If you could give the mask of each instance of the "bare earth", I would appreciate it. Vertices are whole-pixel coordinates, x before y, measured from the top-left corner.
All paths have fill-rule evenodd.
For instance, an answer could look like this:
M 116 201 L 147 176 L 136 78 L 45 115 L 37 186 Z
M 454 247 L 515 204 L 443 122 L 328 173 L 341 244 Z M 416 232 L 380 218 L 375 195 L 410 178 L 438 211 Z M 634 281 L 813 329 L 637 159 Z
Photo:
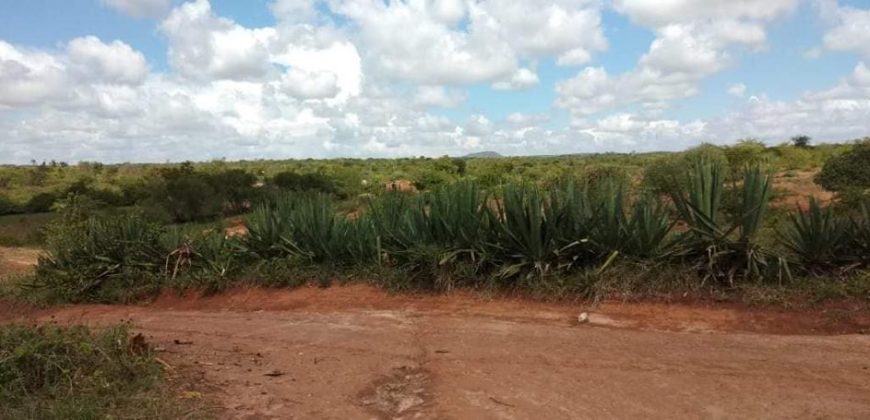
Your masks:
M 394 296 L 366 285 L 327 288 L 306 288 L 290 291 L 240 290 L 206 299 L 169 295 L 143 306 L 83 305 L 30 312 L 0 304 L 0 322 L 19 320 L 102 325 L 128 320 L 147 337 L 176 380 L 180 396 L 203 396 L 218 407 L 218 417 L 250 419 L 279 418 L 424 418 L 494 419 L 549 418 L 870 418 L 870 335 L 870 316 L 864 312 L 847 319 L 820 312 L 803 314 L 738 308 L 650 304 L 602 304 L 593 308 L 506 298 L 489 300 L 465 294 L 445 296 Z M 578 323 L 577 315 L 589 310 L 590 322 Z
M 36 249 L 11 247 L 0 247 L 0 276 L 22 273 L 32 270 L 37 262 L 39 255 L 41 251 Z

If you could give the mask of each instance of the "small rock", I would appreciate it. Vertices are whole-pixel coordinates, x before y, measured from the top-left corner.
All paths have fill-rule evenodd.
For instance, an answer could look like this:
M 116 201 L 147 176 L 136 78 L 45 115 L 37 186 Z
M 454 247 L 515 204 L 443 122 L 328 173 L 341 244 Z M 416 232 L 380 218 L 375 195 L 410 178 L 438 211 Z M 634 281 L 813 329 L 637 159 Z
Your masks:
M 589 315 L 587 312 L 583 312 L 578 315 L 577 319 L 580 324 L 589 322 Z

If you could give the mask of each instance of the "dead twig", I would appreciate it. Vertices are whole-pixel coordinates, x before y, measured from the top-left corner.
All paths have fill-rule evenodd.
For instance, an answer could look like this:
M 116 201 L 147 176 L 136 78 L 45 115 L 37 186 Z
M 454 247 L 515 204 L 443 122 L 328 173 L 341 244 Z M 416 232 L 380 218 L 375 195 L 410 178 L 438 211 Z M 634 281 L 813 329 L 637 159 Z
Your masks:
M 490 400 L 497 404 L 513 408 L 515 405 L 501 401 L 493 397 L 489 397 Z

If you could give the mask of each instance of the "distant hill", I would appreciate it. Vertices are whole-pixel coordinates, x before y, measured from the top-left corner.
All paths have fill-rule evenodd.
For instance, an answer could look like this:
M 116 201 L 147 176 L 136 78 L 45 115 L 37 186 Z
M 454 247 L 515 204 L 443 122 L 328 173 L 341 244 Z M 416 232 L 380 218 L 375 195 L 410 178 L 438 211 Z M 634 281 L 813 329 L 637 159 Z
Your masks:
M 483 151 L 481 152 L 473 153 L 463 156 L 466 158 L 498 158 L 503 157 L 502 155 L 494 151 Z

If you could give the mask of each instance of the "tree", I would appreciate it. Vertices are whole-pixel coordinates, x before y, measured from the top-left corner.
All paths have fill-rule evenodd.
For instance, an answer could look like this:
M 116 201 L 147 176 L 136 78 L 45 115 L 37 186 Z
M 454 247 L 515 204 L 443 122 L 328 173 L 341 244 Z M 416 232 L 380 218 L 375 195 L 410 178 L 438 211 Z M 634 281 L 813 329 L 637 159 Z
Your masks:
M 798 135 L 791 138 L 791 141 L 794 146 L 800 148 L 808 148 L 812 139 L 806 135 Z

